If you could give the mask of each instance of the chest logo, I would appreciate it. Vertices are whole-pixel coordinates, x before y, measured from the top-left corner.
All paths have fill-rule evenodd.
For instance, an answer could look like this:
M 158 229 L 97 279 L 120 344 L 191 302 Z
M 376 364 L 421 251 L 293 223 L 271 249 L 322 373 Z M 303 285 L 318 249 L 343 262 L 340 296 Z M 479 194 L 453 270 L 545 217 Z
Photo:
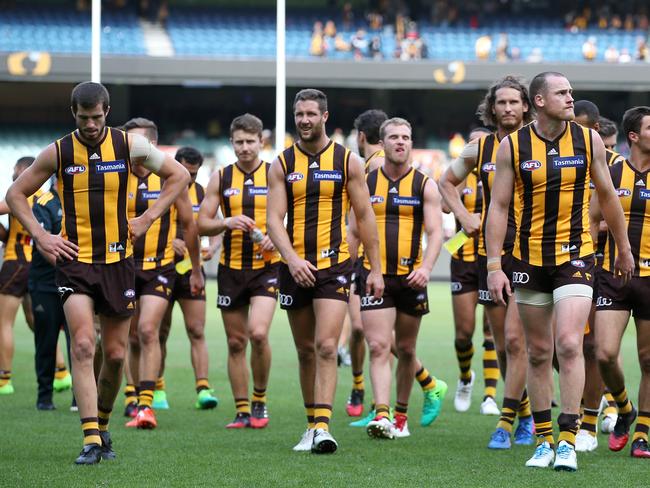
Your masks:
M 72 165 L 65 168 L 64 171 L 66 174 L 71 176 L 84 173 L 86 171 L 86 167 L 82 165 Z
M 553 157 L 553 169 L 574 168 L 585 167 L 585 163 L 586 164 L 584 155 L 574 155 L 576 156 L 558 157 Z
M 521 170 L 529 171 L 531 172 L 536 170 L 542 167 L 542 163 L 540 161 L 536 160 L 529 160 L 521 163 L 520 166 Z
M 312 175 L 314 181 L 328 181 L 339 182 L 343 181 L 343 175 L 341 171 L 333 170 L 330 171 L 324 170 L 313 171 Z
M 288 183 L 292 183 L 300 181 L 304 179 L 304 175 L 302 173 L 296 172 L 292 172 L 294 173 L 291 173 L 286 176 L 286 180 Z
M 237 188 L 227 188 L 229 189 L 225 189 L 223 192 L 224 197 L 228 197 L 235 196 L 240 194 L 240 190 Z
M 124 160 L 117 160 L 115 161 L 110 161 L 98 163 L 95 164 L 95 169 L 96 173 L 100 174 L 116 172 L 124 172 L 128 169 Z

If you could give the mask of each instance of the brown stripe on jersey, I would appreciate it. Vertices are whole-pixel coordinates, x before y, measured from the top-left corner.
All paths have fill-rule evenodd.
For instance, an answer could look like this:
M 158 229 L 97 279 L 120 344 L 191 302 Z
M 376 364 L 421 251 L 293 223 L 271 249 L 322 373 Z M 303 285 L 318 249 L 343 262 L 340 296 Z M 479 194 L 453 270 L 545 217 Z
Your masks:
M 608 232 L 606 244 L 606 250 L 605 259 L 609 261 L 609 267 L 606 262 L 604 264 L 606 269 L 615 270 L 614 266 L 616 254 L 615 242 L 611 233 Z M 620 163 L 610 167 L 610 174 L 614 188 L 617 190 L 621 187 L 621 183 L 623 175 L 624 166 Z
M 107 248 L 106 244 L 105 223 L 104 177 L 104 175 L 97 172 L 96 167 L 97 162 L 103 162 L 102 156 L 101 145 L 93 148 L 86 146 L 87 154 L 87 159 L 89 162 L 89 173 L 88 178 L 89 194 L 89 204 L 90 220 L 92 223 L 92 260 L 96 263 L 101 263 L 105 262 Z M 99 157 L 99 160 L 91 160 L 91 156 L 96 153 Z
M 571 259 L 576 259 L 580 258 L 580 249 L 582 248 L 583 218 L 584 197 L 586 188 L 588 189 L 587 179 L 588 171 L 588 163 L 586 155 L 584 167 L 575 167 L 575 173 L 576 171 L 573 195 L 573 202 L 570 225 L 571 225 L 569 243 L 577 245 L 577 249 L 570 252 Z M 587 145 L 591 149 L 592 143 L 590 130 L 589 141 L 585 140 L 585 133 L 581 126 L 577 124 L 571 124 L 571 136 L 573 144 L 573 154 L 587 154 Z
M 232 183 L 234 166 L 230 165 L 223 169 L 220 181 L 220 189 L 221 203 L 224 209 L 224 217 L 227 218 L 231 216 L 231 207 L 228 198 L 223 198 L 223 190 L 231 187 Z M 225 266 L 230 267 L 231 262 L 232 242 L 232 231 L 228 228 L 224 234 L 223 242 L 222 242 L 224 261 Z
M 287 195 L 287 232 L 293 244 L 294 239 L 294 230 L 295 208 L 293 190 L 292 184 L 286 181 L 288 175 L 294 172 L 295 168 L 295 145 L 286 149 L 283 153 L 283 157 L 279 158 L 283 166 L 285 183 L 285 187 Z
M 424 190 L 427 178 L 421 172 L 415 172 L 412 181 L 411 195 L 419 197 L 421 201 L 420 207 L 413 208 L 413 225 L 411 239 L 410 261 L 408 267 L 410 272 L 412 271 L 420 251 L 423 226 Z
M 544 154 L 546 154 L 545 168 L 546 174 L 544 201 L 544 214 L 543 231 L 541 247 L 542 261 L 544 266 L 554 266 L 555 262 L 557 226 L 557 218 L 560 207 L 560 197 L 562 178 L 562 170 L 555 170 L 553 160 L 560 152 L 558 144 L 547 141 L 537 137 L 533 144 L 544 144 Z M 556 151 L 557 155 L 551 155 L 547 154 L 553 149 Z
M 135 198 L 135 215 L 138 216 L 142 215 L 148 208 L 148 200 L 139 197 L 141 192 L 140 187 L 143 183 L 147 187 L 148 192 L 148 176 L 143 177 L 138 177 L 137 180 Z M 145 255 L 146 234 L 137 239 L 133 246 L 135 258 L 144 259 Z
M 242 199 L 242 214 L 245 215 L 255 221 L 255 197 L 250 194 L 247 187 L 254 186 L 254 173 L 259 167 L 259 166 L 250 173 L 244 173 L 243 176 Z M 242 242 L 242 253 L 241 257 L 242 263 L 242 268 L 249 269 L 252 267 L 253 263 L 254 245 L 249 232 L 244 232 Z M 252 185 L 245 185 L 248 180 L 252 181 Z
M 160 225 L 158 231 L 158 236 L 155 256 L 158 264 L 158 259 L 159 257 L 161 262 L 164 258 L 165 252 L 169 241 L 169 235 L 171 224 L 171 211 L 167 210 L 160 218 Z
M 519 130 L 510 140 L 511 159 L 517 166 L 514 171 L 519 174 L 523 184 L 523 188 L 532 188 L 532 172 L 526 171 L 522 171 L 520 166 L 522 162 L 530 159 L 532 155 L 531 128 L 527 130 Z M 532 192 L 523 191 L 523 195 L 522 210 L 520 219 L 519 234 L 519 244 L 521 256 L 521 260 L 528 261 L 530 253 L 528 243 L 532 223 L 533 209 L 533 197 Z M 517 138 L 518 148 L 518 158 L 515 157 L 514 147 L 512 139 Z
M 400 237 L 399 233 L 400 213 L 400 209 L 399 205 L 393 205 L 390 190 L 395 187 L 399 196 L 399 189 L 402 178 L 394 182 L 384 175 L 381 175 L 387 180 L 388 186 L 386 195 L 386 217 L 384 238 L 386 239 L 386 274 L 396 274 L 399 262 L 398 247 Z M 380 167 L 379 171 L 383 171 Z
M 635 258 L 635 266 L 634 275 L 639 277 L 640 268 L 639 261 L 640 251 L 642 247 L 642 241 L 643 229 L 645 220 L 647 200 L 640 197 L 640 189 L 647 189 L 647 173 L 641 174 L 631 168 L 627 161 L 625 171 L 632 172 L 634 183 L 632 190 L 633 195 L 630 204 L 630 208 L 628 220 L 628 235 L 632 251 Z M 643 181 L 644 185 L 642 187 L 635 184 L 639 181 Z
M 59 170 L 58 174 L 59 182 L 59 193 L 61 197 L 63 209 L 63 227 L 68 240 L 78 245 L 77 221 L 75 207 L 74 180 L 74 176 L 68 174 L 64 171 L 67 166 L 74 163 L 74 147 L 71 133 L 60 140 L 57 144 L 59 156 Z
M 482 167 L 484 163 L 489 162 L 492 155 L 496 136 L 492 134 L 478 140 L 478 146 L 477 171 L 482 184 L 482 188 L 483 204 L 481 212 L 481 224 L 480 235 L 477 240 L 484 247 L 487 219 L 487 213 L 489 208 L 491 196 L 491 189 L 490 172 L 483 171 Z
M 125 161 L 128 171 L 122 172 L 118 172 L 119 180 L 118 200 L 117 211 L 117 216 L 127 216 L 127 207 L 129 186 L 128 184 L 131 171 L 131 162 L 129 156 Z M 111 134 L 115 154 L 118 155 L 124 154 L 128 156 L 130 154 L 128 149 L 127 134 L 111 127 Z M 119 253 L 122 259 L 126 257 L 127 241 L 129 240 L 128 231 L 128 218 L 120 218 L 118 220 L 118 228 L 119 242 L 124 244 L 124 250 Z
M 303 156 L 306 160 L 305 166 L 306 190 L 304 226 L 304 250 L 305 254 L 304 259 L 312 263 L 317 263 L 318 259 L 318 230 L 319 210 L 320 182 L 315 180 L 312 172 L 320 170 L 320 161 L 322 153 L 328 149 L 332 141 L 328 145 L 316 155 L 309 155 L 303 151 Z M 318 163 L 318 168 L 309 168 L 313 161 Z M 298 146 L 295 147 L 299 150 Z
M 195 191 L 196 198 L 193 202 L 194 204 L 199 205 L 201 204 L 204 198 L 205 194 L 205 191 L 201 184 L 195 182 L 192 186 L 194 189 L 194 193 Z
M 340 171 L 344 176 L 340 182 L 334 182 L 335 190 L 332 199 L 331 223 L 331 227 L 329 248 L 339 250 L 342 239 L 342 224 L 341 220 L 344 214 L 343 209 L 343 193 L 345 185 L 350 154 L 342 145 L 335 144 L 333 148 L 333 156 L 334 170 Z M 339 263 L 339 255 L 338 253 L 330 257 L 330 263 L 332 266 Z M 341 167 L 338 166 L 339 162 L 343 163 Z

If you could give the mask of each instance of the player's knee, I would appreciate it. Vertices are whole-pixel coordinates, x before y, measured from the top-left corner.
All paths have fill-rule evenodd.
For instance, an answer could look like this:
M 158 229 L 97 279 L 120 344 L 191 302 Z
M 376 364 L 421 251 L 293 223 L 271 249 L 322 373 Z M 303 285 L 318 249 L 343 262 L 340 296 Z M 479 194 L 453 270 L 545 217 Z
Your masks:
M 315 348 L 312 342 L 297 345 L 297 354 L 299 363 L 303 364 L 307 364 L 312 363 L 315 359 Z
M 317 341 L 316 346 L 316 352 L 319 358 L 325 360 L 336 360 L 337 356 L 337 341 L 333 339 L 328 339 L 324 340 Z
M 553 359 L 553 352 L 552 348 L 545 345 L 537 345 L 533 344 L 528 346 L 528 362 L 531 368 L 535 368 L 544 367 L 551 363 Z
M 400 361 L 414 361 L 416 356 L 415 353 L 416 350 L 414 341 L 400 341 L 396 343 L 397 354 Z
M 566 360 L 570 360 L 582 355 L 582 341 L 580 337 L 560 336 L 557 341 L 556 349 L 556 353 L 559 361 Z
M 518 357 L 522 355 L 525 350 L 525 346 L 523 342 L 523 337 L 516 335 L 506 336 L 506 355 L 510 357 Z
M 204 340 L 205 336 L 204 335 L 204 328 L 205 328 L 203 323 L 199 321 L 191 323 L 187 324 L 187 333 L 190 341 L 195 342 L 199 341 Z
M 391 347 L 391 341 L 374 338 L 368 340 L 368 347 L 371 358 L 377 358 L 388 357 L 390 353 Z
M 245 353 L 247 342 L 246 338 L 243 336 L 230 336 L 227 341 L 229 354 L 234 355 Z
M 138 336 L 141 345 L 151 345 L 159 342 L 159 334 L 157 328 L 152 324 L 147 323 L 143 323 L 139 325 Z
M 618 353 L 612 349 L 605 347 L 596 347 L 596 359 L 598 363 L 600 368 L 607 370 L 617 364 Z
M 126 348 L 120 344 L 119 346 L 115 345 L 104 349 L 103 354 L 103 359 L 105 364 L 111 367 L 119 368 L 123 363 L 125 358 Z
M 260 349 L 265 347 L 268 343 L 268 337 L 266 333 L 262 330 L 253 330 L 250 334 L 250 339 L 252 347 L 256 349 Z
M 95 343 L 93 339 L 89 337 L 80 337 L 75 339 L 72 346 L 72 352 L 76 360 L 80 362 L 88 361 L 92 361 L 95 351 Z
M 650 350 L 649 352 L 641 353 L 639 355 L 639 362 L 641 371 L 643 375 L 649 375 L 650 373 Z

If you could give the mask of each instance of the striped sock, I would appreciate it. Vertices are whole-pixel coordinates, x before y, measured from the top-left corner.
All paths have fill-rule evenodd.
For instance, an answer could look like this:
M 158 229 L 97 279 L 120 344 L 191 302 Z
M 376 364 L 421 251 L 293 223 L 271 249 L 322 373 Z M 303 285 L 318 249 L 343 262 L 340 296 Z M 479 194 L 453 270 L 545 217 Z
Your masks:
M 415 376 L 423 391 L 429 391 L 435 388 L 436 384 L 436 380 L 432 377 L 427 369 L 423 366 L 419 371 L 417 371 Z
M 195 386 L 197 394 L 203 390 L 209 390 L 210 388 L 209 382 L 207 378 L 197 378 L 196 381 Z
M 315 426 L 315 416 L 314 418 L 315 412 L 315 408 L 314 404 L 309 404 L 305 403 L 304 406 L 306 412 L 307 420 L 307 425 L 309 429 L 313 429 Z
M 12 374 L 10 370 L 0 370 L 0 387 L 1 387 L 5 385 L 11 381 L 11 378 Z
M 98 402 L 98 425 L 99 431 L 108 431 L 108 427 L 111 413 L 112 409 L 108 409 L 101 406 L 101 402 Z
M 254 386 L 252 398 L 252 402 L 255 402 L 266 403 L 267 399 L 266 394 L 266 389 L 259 389 L 255 387 Z
M 517 414 L 520 419 L 524 419 L 529 418 L 532 414 L 529 398 L 526 390 L 524 390 L 522 397 L 517 410 Z
M 597 434 L 598 410 L 589 409 L 585 408 L 580 427 L 581 429 L 586 431 L 595 438 Z
M 236 410 L 238 414 L 250 415 L 251 412 L 250 405 L 248 398 L 235 398 L 235 402 Z
M 137 403 L 138 399 L 138 393 L 137 393 L 135 385 L 131 384 L 127 384 L 124 390 L 125 397 L 124 402 L 125 406 L 126 406 L 132 403 Z
M 468 384 L 471 380 L 471 363 L 474 353 L 474 348 L 472 342 L 470 341 L 468 346 L 460 347 L 456 341 L 455 343 L 455 347 L 457 359 L 459 365 L 460 373 L 460 379 L 463 383 Z
M 314 417 L 315 429 L 322 429 L 329 432 L 329 424 L 331 419 L 332 413 L 332 409 L 331 405 L 325 404 L 314 404 Z
M 389 405 L 385 404 L 378 404 L 375 409 L 376 411 L 376 417 L 387 418 L 391 417 L 390 416 L 390 410 Z
M 165 390 L 166 388 L 166 384 L 163 375 L 156 380 L 155 389 L 156 390 Z
M 579 414 L 573 414 L 561 413 L 558 417 L 558 423 L 560 431 L 558 439 L 558 443 L 562 441 L 565 441 L 575 447 L 575 439 L 579 424 Z
M 612 395 L 615 401 L 620 415 L 624 415 L 632 411 L 632 405 L 628 397 L 627 392 L 625 388 L 617 392 L 612 392 Z
M 101 445 L 101 439 L 99 433 L 98 418 L 96 417 L 81 418 L 81 424 L 84 437 L 83 445 L 96 444 Z
M 514 422 L 516 415 L 516 411 L 520 403 L 517 399 L 509 398 L 504 397 L 502 406 L 501 411 L 501 415 L 497 424 L 497 428 L 501 428 L 505 430 L 510 433 L 512 432 Z
M 63 379 L 68 375 L 68 371 L 66 366 L 64 365 L 60 367 L 56 367 L 55 372 L 54 378 L 59 380 Z
M 408 403 L 404 403 L 397 401 L 399 402 L 396 402 L 395 410 L 395 414 L 397 415 L 401 415 L 405 417 L 407 417 Z
M 138 400 L 138 408 L 142 409 L 146 407 L 151 407 L 153 400 L 153 394 L 155 387 L 155 381 L 141 381 L 140 384 Z
M 544 411 L 532 412 L 535 425 L 535 429 L 539 445 L 542 441 L 547 441 L 553 448 L 555 444 L 553 435 L 552 416 L 551 410 L 549 409 Z
M 609 414 L 617 415 L 618 411 L 616 403 L 610 391 L 606 390 L 604 395 L 607 402 L 607 407 L 603 410 L 603 414 L 606 415 L 611 415 Z
M 485 387 L 484 390 L 484 400 L 488 397 L 495 398 L 496 394 L 497 384 L 500 373 L 498 366 L 496 351 L 493 340 L 485 340 L 483 343 L 484 352 L 483 353 L 483 370 Z
M 365 390 L 364 378 L 363 371 L 356 371 L 358 372 L 353 372 L 353 389 L 361 391 Z
M 634 433 L 633 436 L 633 441 L 636 441 L 638 439 L 643 439 L 648 443 L 648 435 L 650 424 L 650 412 L 646 411 L 639 411 Z

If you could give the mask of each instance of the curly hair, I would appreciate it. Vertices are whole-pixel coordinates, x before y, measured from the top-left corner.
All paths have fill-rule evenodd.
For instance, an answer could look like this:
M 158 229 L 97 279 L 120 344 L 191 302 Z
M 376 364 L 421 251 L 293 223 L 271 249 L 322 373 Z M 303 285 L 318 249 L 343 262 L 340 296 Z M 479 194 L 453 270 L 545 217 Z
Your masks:
M 534 116 L 533 107 L 528 94 L 528 89 L 522 80 L 512 75 L 508 75 L 503 78 L 495 82 L 488 90 L 483 100 L 479 105 L 476 113 L 480 120 L 487 126 L 496 128 L 497 124 L 493 111 L 496 100 L 496 92 L 502 88 L 511 88 L 519 91 L 523 102 L 528 105 L 528 111 L 524 113 L 524 123 L 526 124 L 533 120 Z

